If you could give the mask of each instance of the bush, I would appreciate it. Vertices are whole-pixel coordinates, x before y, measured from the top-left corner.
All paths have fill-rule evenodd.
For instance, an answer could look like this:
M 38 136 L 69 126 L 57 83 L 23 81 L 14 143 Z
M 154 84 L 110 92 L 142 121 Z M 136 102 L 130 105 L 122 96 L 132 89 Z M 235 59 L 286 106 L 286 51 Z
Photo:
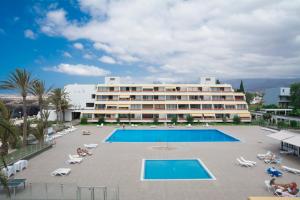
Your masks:
M 120 123 L 120 119 L 121 118 L 117 117 L 116 121 L 119 125 Z
M 240 124 L 241 122 L 241 120 L 239 116 L 237 115 L 236 114 L 233 118 L 233 123 L 236 124 Z
M 178 120 L 177 116 L 173 116 L 175 117 L 172 117 L 171 121 L 174 125 L 175 124 L 179 121 Z
M 281 121 L 277 123 L 278 128 L 287 128 L 288 126 L 288 124 L 284 123 L 286 122 Z
M 98 120 L 98 124 L 100 125 L 105 123 L 105 118 L 104 117 L 100 117 Z
M 291 122 L 290 120 L 290 125 L 292 128 L 296 128 L 298 125 L 297 121 L 292 120 Z
M 86 117 L 82 117 L 80 123 L 81 124 L 87 124 L 88 122 L 87 123 L 88 119 Z
M 190 115 L 187 115 L 186 118 L 187 123 L 192 124 L 194 122 L 194 118 Z
M 222 120 L 225 124 L 227 122 L 227 118 L 228 117 L 224 116 L 223 115 Z

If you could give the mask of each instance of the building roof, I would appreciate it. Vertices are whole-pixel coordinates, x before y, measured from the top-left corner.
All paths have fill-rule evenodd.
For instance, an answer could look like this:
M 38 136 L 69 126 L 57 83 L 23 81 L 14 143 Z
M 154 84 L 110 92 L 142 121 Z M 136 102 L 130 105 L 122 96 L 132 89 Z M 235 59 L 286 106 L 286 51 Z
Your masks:
M 277 140 L 281 140 L 279 141 L 285 140 L 289 138 L 291 138 L 295 136 L 296 135 L 288 131 L 282 130 L 284 131 L 280 131 L 276 133 L 274 133 L 267 135 L 267 136 Z
M 296 146 L 300 147 L 300 136 L 295 136 L 290 138 L 289 138 L 283 141 L 283 142 Z

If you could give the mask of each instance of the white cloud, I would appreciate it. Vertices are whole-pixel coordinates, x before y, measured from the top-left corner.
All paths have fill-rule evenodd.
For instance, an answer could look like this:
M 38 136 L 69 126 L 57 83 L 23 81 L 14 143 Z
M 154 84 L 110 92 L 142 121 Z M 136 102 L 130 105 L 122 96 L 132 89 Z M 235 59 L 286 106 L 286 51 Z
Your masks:
M 99 58 L 99 62 L 100 61 L 104 63 L 110 64 L 114 64 L 117 63 L 115 59 L 111 57 L 107 56 L 103 56 Z
M 84 47 L 82 43 L 77 43 L 79 42 L 75 43 L 74 42 L 73 47 L 77 49 L 82 50 L 84 49 Z
M 85 54 L 84 54 L 83 58 L 88 59 L 92 59 L 93 57 L 93 55 L 87 53 Z
M 181 79 L 189 79 L 209 74 L 223 78 L 258 77 L 300 77 L 300 47 L 299 43 L 300 27 L 300 0 L 291 1 L 277 0 L 279 1 L 267 0 L 237 1 L 233 0 L 222 1 L 214 0 L 205 2 L 198 0 L 164 0 L 128 0 L 124 1 L 114 0 L 79 0 L 81 10 L 92 17 L 87 21 L 79 23 L 80 19 L 68 21 L 66 17 L 66 12 L 61 9 L 49 12 L 41 26 L 42 31 L 51 36 L 61 36 L 73 41 L 84 39 L 91 41 L 96 50 L 103 51 L 120 62 L 137 64 L 143 66 L 157 66 L 161 80 L 177 77 Z M 260 73 L 268 69 L 268 73 Z
M 37 37 L 37 36 L 32 30 L 28 29 L 27 28 L 24 32 L 24 36 L 27 38 L 32 39 L 36 39 Z
M 70 75 L 85 76 L 105 76 L 109 74 L 110 74 L 110 72 L 106 70 L 96 66 L 91 65 L 77 64 L 68 64 L 62 63 L 58 65 L 53 67 L 48 68 L 44 68 L 45 71 L 52 71 L 66 74 Z
M 65 51 L 64 53 L 63 51 L 63 56 L 69 58 L 73 57 L 72 56 L 70 53 Z

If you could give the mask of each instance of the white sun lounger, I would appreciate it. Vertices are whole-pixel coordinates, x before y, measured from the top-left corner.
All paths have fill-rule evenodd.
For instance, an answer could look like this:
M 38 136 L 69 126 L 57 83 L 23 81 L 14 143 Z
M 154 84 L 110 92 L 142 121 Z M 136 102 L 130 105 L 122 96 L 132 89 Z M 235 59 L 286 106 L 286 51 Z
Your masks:
M 257 158 L 262 160 L 269 156 L 271 156 L 273 153 L 270 151 L 269 151 L 265 154 L 257 154 Z
M 94 148 L 95 148 L 99 145 L 97 144 L 84 144 L 85 149 L 86 148 L 91 148 L 89 149 Z
M 253 164 L 241 161 L 238 157 L 237 159 L 236 159 L 239 165 L 242 166 L 249 167 L 253 167 L 254 165 Z
M 9 177 L 16 174 L 17 170 L 16 172 L 16 169 L 14 165 L 9 165 L 11 166 L 7 166 L 7 168 L 4 168 L 3 167 L 2 172 L 5 176 Z
M 84 158 L 78 157 L 74 157 L 71 155 L 69 155 L 69 160 L 66 161 L 70 164 L 74 164 L 81 163 L 83 159 Z
M 282 150 L 281 149 L 280 154 L 293 154 L 294 152 L 294 150 Z
M 298 169 L 293 168 L 285 166 L 282 166 L 282 169 L 288 172 L 295 173 L 295 174 L 299 174 L 300 176 L 300 170 Z
M 64 176 L 70 174 L 71 170 L 70 168 L 59 168 L 57 169 L 51 173 L 53 176 Z
M 15 166 L 16 171 L 21 171 L 26 168 L 28 167 L 28 161 L 26 160 L 20 160 L 14 163 L 14 168 Z
M 157 126 L 155 125 L 151 125 L 150 128 L 157 128 Z
M 256 162 L 254 161 L 247 160 L 243 157 L 242 156 L 240 157 L 241 161 L 255 165 L 256 165 Z

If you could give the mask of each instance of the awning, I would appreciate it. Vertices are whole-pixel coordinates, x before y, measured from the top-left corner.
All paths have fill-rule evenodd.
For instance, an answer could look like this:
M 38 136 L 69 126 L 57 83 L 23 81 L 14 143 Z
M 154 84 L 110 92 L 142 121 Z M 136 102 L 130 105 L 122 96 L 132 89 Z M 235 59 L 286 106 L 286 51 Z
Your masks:
M 300 147 L 300 136 L 296 136 L 289 138 L 285 140 L 283 140 L 283 142 L 296 146 Z
M 206 116 L 204 117 L 215 117 L 215 114 L 209 114 L 207 113 L 202 115 Z
M 124 107 L 122 108 L 126 107 L 130 107 L 130 105 L 120 105 L 117 107 L 121 108 L 119 107 Z
M 239 114 L 239 117 L 250 117 L 250 114 L 246 114 L 242 113 L 244 114 Z
M 130 95 L 120 95 L 119 98 L 130 98 Z
M 279 132 L 267 135 L 267 136 L 277 140 L 281 140 L 279 141 L 285 140 L 287 139 L 295 136 L 296 135 L 290 132 L 286 131 L 282 130 L 284 131 L 279 131 Z
M 190 114 L 194 117 L 203 117 L 203 114 Z

